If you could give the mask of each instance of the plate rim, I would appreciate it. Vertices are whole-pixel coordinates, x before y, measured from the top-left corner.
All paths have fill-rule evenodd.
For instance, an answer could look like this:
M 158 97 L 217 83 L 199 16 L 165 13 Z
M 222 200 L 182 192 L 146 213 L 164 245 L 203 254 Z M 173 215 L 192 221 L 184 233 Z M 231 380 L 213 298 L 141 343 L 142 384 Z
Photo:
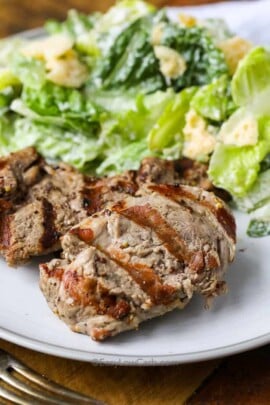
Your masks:
M 218 348 L 211 349 L 179 354 L 172 354 L 155 356 L 117 355 L 87 351 L 76 349 L 71 349 L 49 343 L 43 342 L 9 330 L 4 328 L 0 327 L 0 338 L 8 342 L 13 343 L 25 348 L 39 352 L 72 360 L 76 360 L 98 364 L 124 366 L 165 366 L 211 360 L 236 354 L 262 346 L 270 343 L 270 332 L 254 338 L 246 340 L 233 344 Z M 39 27 L 33 29 L 22 31 L 1 39 L 15 38 L 36 39 L 47 34 L 43 28 Z M 173 9 L 179 9 L 179 7 L 166 7 Z
M 270 343 L 270 332 L 262 335 L 255 338 L 246 340 L 238 343 L 218 348 L 179 354 L 153 356 L 117 355 L 87 351 L 76 349 L 69 349 L 61 346 L 43 342 L 11 331 L 0 327 L 0 338 L 23 347 L 39 352 L 72 360 L 76 360 L 98 364 L 110 365 L 137 366 L 148 366 L 171 365 L 190 363 L 211 360 L 243 352 L 247 350 L 254 349 L 266 345 Z

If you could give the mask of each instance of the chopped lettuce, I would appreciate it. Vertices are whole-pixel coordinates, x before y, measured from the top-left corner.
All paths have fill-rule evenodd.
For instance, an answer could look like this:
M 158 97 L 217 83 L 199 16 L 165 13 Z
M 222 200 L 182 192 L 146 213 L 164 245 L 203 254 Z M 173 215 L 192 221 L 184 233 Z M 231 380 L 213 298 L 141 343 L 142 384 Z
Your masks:
M 223 75 L 228 73 L 228 67 L 225 61 L 225 57 L 221 50 L 216 47 L 213 40 L 206 29 L 197 26 L 189 28 L 182 27 L 178 24 L 169 21 L 162 30 L 162 35 L 159 43 L 175 50 L 185 59 L 187 68 L 184 74 L 175 79 L 172 80 L 172 85 L 176 91 L 189 86 L 204 85 Z
M 248 236 L 253 237 L 262 237 L 270 235 L 270 202 L 268 201 L 265 205 L 259 208 L 252 213 L 252 218 L 249 224 L 247 231 Z
M 88 15 L 79 12 L 75 10 L 69 10 L 67 19 L 63 23 L 53 20 L 48 21 L 45 26 L 48 32 L 52 34 L 59 33 L 64 33 L 70 35 L 75 41 L 77 50 L 92 56 L 100 56 L 100 54 L 107 51 L 113 45 L 116 38 L 127 26 L 139 18 L 152 12 L 156 9 L 154 6 L 141 0 L 122 0 L 110 8 L 105 14 L 95 13 Z
M 207 29 L 207 30 L 209 34 L 213 39 L 216 45 L 217 44 L 218 44 L 233 36 L 233 34 L 230 30 L 227 24 L 223 19 L 217 18 L 206 18 L 208 19 L 201 20 L 199 21 L 199 25 Z
M 210 177 L 216 186 L 226 189 L 234 196 L 243 197 L 255 182 L 260 170 L 260 163 L 270 151 L 270 117 L 264 117 L 258 120 L 259 130 L 259 137 L 258 142 L 254 145 L 243 146 L 227 145 L 222 143 L 218 143 L 212 156 L 210 161 L 209 172 Z
M 258 178 L 252 187 L 243 197 L 235 198 L 235 202 L 239 210 L 246 212 L 250 212 L 256 210 L 262 206 L 266 203 L 270 201 L 270 170 L 267 170 L 259 174 Z
M 16 150 L 31 146 L 35 146 L 39 152 L 43 154 L 48 159 L 54 161 L 61 160 L 72 165 L 81 170 L 86 170 L 88 162 L 94 160 L 98 155 L 100 151 L 100 146 L 95 138 L 89 138 L 77 132 L 76 135 L 74 133 L 56 126 L 48 125 L 35 122 L 26 118 L 16 120 L 13 134 L 10 139 L 10 150 Z
M 265 191 L 264 176 L 256 183 L 256 181 L 261 170 L 263 161 L 270 152 L 270 110 L 268 101 L 270 93 L 270 54 L 265 48 L 257 47 L 252 50 L 239 64 L 238 68 L 232 80 L 232 96 L 236 105 L 241 106 L 223 125 L 220 132 L 220 140 L 227 138 L 231 140 L 231 144 L 218 143 L 210 162 L 209 173 L 210 177 L 215 185 L 226 189 L 235 197 L 237 205 L 242 208 L 252 209 L 252 204 L 256 205 L 260 202 L 254 197 L 254 193 L 252 188 L 264 196 L 267 192 Z M 260 134 L 250 133 L 256 130 L 256 125 Z M 238 138 L 233 141 L 233 135 Z M 255 125 L 250 125 L 252 121 Z
M 186 113 L 192 108 L 209 123 L 217 127 L 232 114 L 235 107 L 230 94 L 230 78 L 224 56 L 216 44 L 219 30 L 220 38 L 229 35 L 224 26 L 213 21 L 205 22 L 204 26 L 183 27 L 168 18 L 165 10 L 158 11 L 151 5 L 141 0 L 123 0 L 118 2 L 104 14 L 98 13 L 88 15 L 72 10 L 68 14 L 67 20 L 63 22 L 49 21 L 45 28 L 51 33 L 63 33 L 72 37 L 73 48 L 66 53 L 74 53 L 88 65 L 88 80 L 78 89 L 69 88 L 50 83 L 46 78 L 46 62 L 40 55 L 35 58 L 23 56 L 19 51 L 23 43 L 15 46 L 15 42 L 0 43 L 0 65 L 7 69 L 0 74 L 0 147 L 2 151 L 14 150 L 33 144 L 46 158 L 54 160 L 60 159 L 71 164 L 85 172 L 90 169 L 99 174 L 107 174 L 138 167 L 141 157 L 153 155 L 171 159 L 181 157 Z M 183 61 L 183 67 L 170 75 L 162 66 L 162 57 L 158 57 L 156 45 L 164 48 L 179 61 Z M 258 144 L 252 147 L 251 160 L 256 170 L 267 152 L 263 129 Z M 175 60 L 169 58 L 168 63 L 173 65 Z M 237 89 L 242 80 L 238 79 Z M 256 119 L 262 115 L 256 113 Z
M 249 224 L 247 231 L 248 236 L 251 237 L 255 238 L 269 236 L 270 234 L 270 217 L 266 218 L 268 219 L 252 219 Z M 267 206 L 268 210 L 270 210 L 269 206 Z
M 148 146 L 150 150 L 162 151 L 163 149 L 173 145 L 180 142 L 179 148 L 182 143 L 183 139 L 182 129 L 183 130 L 185 123 L 185 116 L 190 106 L 190 102 L 192 98 L 197 90 L 196 88 L 189 88 L 184 90 L 175 96 L 168 104 L 160 117 L 153 127 L 148 136 Z
M 209 84 L 200 88 L 193 98 L 191 102 L 191 107 L 195 109 L 198 114 L 205 118 L 215 122 L 223 122 L 231 115 L 235 108 L 235 106 L 232 100 L 230 88 L 230 78 L 226 75 L 224 75 Z
M 100 16 L 98 13 L 88 15 L 79 12 L 75 10 L 70 10 L 67 17 L 66 21 L 62 22 L 55 20 L 48 20 L 45 25 L 45 29 L 51 34 L 56 34 L 60 33 L 67 34 L 71 36 L 76 39 L 79 36 L 83 34 L 88 32 L 93 28 L 95 23 L 96 23 Z
M 240 62 L 236 72 L 232 80 L 232 94 L 234 102 L 239 106 L 252 105 L 262 93 L 270 87 L 270 53 L 264 47 L 256 47 L 250 51 L 244 59 Z
M 146 93 L 149 93 L 166 88 L 165 80 L 160 71 L 154 52 L 153 48 L 150 42 L 150 36 L 153 23 L 153 17 L 151 16 L 141 17 L 131 24 L 123 31 L 118 36 L 108 51 L 103 57 L 98 64 L 92 75 L 92 81 L 99 87 L 106 89 L 113 89 L 117 88 L 126 91 L 131 88 L 139 88 Z
M 14 37 L 0 40 L 0 68 L 5 68 L 9 67 L 14 57 L 14 55 L 17 55 L 21 47 L 23 47 L 26 43 L 26 41 L 21 38 L 17 37 L 18 36 Z
M 0 156 L 5 155 L 9 153 L 13 150 L 11 146 L 11 139 L 14 134 L 15 128 L 15 124 L 16 118 L 14 114 L 5 114 L 0 116 Z M 17 149 L 16 147 L 15 150 Z
M 90 135 L 99 128 L 99 114 L 98 110 L 90 100 L 86 99 L 80 91 L 55 85 L 49 82 L 46 82 L 40 89 L 35 89 L 28 87 L 24 87 L 21 99 L 17 100 L 13 103 L 11 108 L 18 113 L 22 115 L 39 121 L 43 123 L 62 126 L 80 132 Z
M 117 28 L 121 27 L 126 26 L 136 20 L 146 15 L 155 11 L 155 7 L 147 2 L 140 0 L 123 0 L 118 2 L 113 6 L 103 15 L 99 21 L 97 29 L 100 32 L 107 32 L 116 27 Z
M 145 139 L 143 140 L 126 145 L 121 148 L 117 148 L 116 150 L 112 150 L 108 157 L 104 159 L 97 169 L 97 174 L 100 175 L 118 173 L 122 172 L 128 169 L 138 169 L 140 162 L 144 157 L 154 154 L 150 152 L 147 147 L 147 143 Z
M 23 85 L 28 87 L 32 89 L 40 89 L 45 82 L 46 78 L 46 71 L 44 62 L 40 60 L 34 58 L 26 57 L 19 53 L 12 58 L 11 66 L 11 70 L 14 75 L 18 78 Z
M 4 68 L 0 70 L 0 115 L 2 115 L 8 111 L 11 103 L 14 99 L 20 95 L 21 88 L 21 84 L 19 80 L 18 80 L 16 76 L 14 76 L 10 70 Z
M 0 69 L 0 91 L 3 90 L 8 87 L 19 87 L 21 86 L 21 82 L 18 79 L 10 70 L 6 69 L 2 69 L 1 71 Z

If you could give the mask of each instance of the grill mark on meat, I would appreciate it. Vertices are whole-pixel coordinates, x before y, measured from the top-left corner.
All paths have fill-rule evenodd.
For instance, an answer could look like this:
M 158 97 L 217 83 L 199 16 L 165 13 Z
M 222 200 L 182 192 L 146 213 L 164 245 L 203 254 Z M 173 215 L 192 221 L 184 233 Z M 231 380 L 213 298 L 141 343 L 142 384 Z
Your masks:
M 10 211 L 13 207 L 13 206 L 12 202 L 2 199 L 0 199 L 0 212 L 3 213 L 3 211 Z
M 130 312 L 131 308 L 128 302 L 122 298 L 117 300 L 116 295 L 110 294 L 108 289 L 100 285 L 96 279 L 91 278 L 87 278 L 77 274 L 75 271 L 69 270 L 64 274 L 63 278 L 64 288 L 73 299 L 75 301 L 84 307 L 89 306 L 93 307 L 98 315 L 108 315 L 118 320 L 125 318 Z
M 112 306 L 108 309 L 107 314 L 118 320 L 122 319 L 127 316 L 130 312 L 131 308 L 128 302 L 122 299 L 121 299 L 115 304 L 117 305 Z
M 197 196 L 196 196 L 189 192 L 179 185 L 176 186 L 172 185 L 150 185 L 149 188 L 154 191 L 169 198 L 174 201 L 179 203 L 178 197 L 182 197 L 188 199 L 197 203 L 203 206 L 213 213 L 218 221 L 222 226 L 226 232 L 229 237 L 236 243 L 236 226 L 235 221 L 233 217 L 223 206 L 221 202 L 217 200 L 217 204 L 215 205 L 210 204 L 208 201 L 202 199 L 198 200 Z
M 199 272 L 204 268 L 204 262 L 203 255 L 201 251 L 194 252 L 189 250 L 184 241 L 180 237 L 176 230 L 167 223 L 157 210 L 153 208 L 148 204 L 141 206 L 136 206 L 125 208 L 120 204 L 115 205 L 112 209 L 118 213 L 133 221 L 141 226 L 151 228 L 162 242 L 168 251 L 179 260 L 189 265 L 192 270 Z
M 103 205 L 103 200 L 102 196 L 103 192 L 103 187 L 101 186 L 95 186 L 97 187 L 90 188 L 84 187 L 82 191 L 83 204 L 83 208 L 87 210 L 87 215 L 91 215 L 98 211 L 100 211 Z
M 4 169 L 6 167 L 7 163 L 7 161 L 3 159 L 1 159 L 0 162 L 0 170 Z
M 175 294 L 176 290 L 175 287 L 166 284 L 162 284 L 160 277 L 155 273 L 153 269 L 143 264 L 139 263 L 131 263 L 126 261 L 123 254 L 119 251 L 115 249 L 105 250 L 100 247 L 101 246 L 96 246 L 97 249 L 120 267 L 125 270 L 140 287 L 151 299 L 152 302 L 157 305 L 164 304 L 162 305 L 167 305 L 172 302 L 175 298 Z
M 91 228 L 82 228 L 78 227 L 70 230 L 69 233 L 70 233 L 77 236 L 78 238 L 88 244 L 90 244 L 94 238 L 94 233 Z
M 110 184 L 110 178 L 106 179 L 96 180 L 91 179 L 87 182 L 86 180 L 86 187 L 83 188 L 82 193 L 82 200 L 83 208 L 86 209 L 88 215 L 91 215 L 99 211 L 110 201 L 114 200 L 117 193 L 122 194 L 134 195 L 138 189 L 138 186 L 135 181 L 135 172 L 130 171 L 129 173 L 132 180 L 124 179 L 118 179 L 113 183 Z
M 59 234 L 56 229 L 55 224 L 55 213 L 53 207 L 53 205 L 45 198 L 42 199 L 43 220 L 43 224 L 44 230 L 43 234 L 40 239 L 40 243 L 43 248 L 47 249 L 53 246 L 59 239 Z
M 11 235 L 10 225 L 11 221 L 11 217 L 7 215 L 8 216 L 2 216 L 0 220 L 1 221 L 0 226 L 0 245 L 1 249 L 5 249 L 9 247 L 10 243 Z
M 48 265 L 46 264 L 40 264 L 40 269 L 44 271 L 46 274 L 48 278 L 50 278 L 52 277 L 57 279 L 61 281 L 63 277 L 64 271 L 64 269 L 60 267 L 54 267 L 53 269 L 49 269 Z
M 138 185 L 134 182 L 135 183 L 128 181 L 118 180 L 116 184 L 114 185 L 112 185 L 111 189 L 113 192 L 124 193 L 131 195 L 134 195 L 138 189 Z

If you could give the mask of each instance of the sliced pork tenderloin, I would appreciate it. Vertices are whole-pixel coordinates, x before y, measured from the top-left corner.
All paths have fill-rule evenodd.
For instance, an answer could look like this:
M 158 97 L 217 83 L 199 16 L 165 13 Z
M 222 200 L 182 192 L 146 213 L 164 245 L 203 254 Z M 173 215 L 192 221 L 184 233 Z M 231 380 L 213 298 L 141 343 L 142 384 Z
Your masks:
M 207 189 L 212 184 L 206 180 L 206 166 L 201 164 L 192 162 L 185 159 L 178 161 L 167 161 L 156 158 L 148 158 L 144 159 L 138 171 L 129 171 L 122 174 L 110 177 L 96 178 L 85 176 L 70 166 L 62 163 L 55 165 L 50 165 L 38 154 L 34 148 L 27 148 L 0 159 L 0 252 L 11 266 L 17 266 L 27 261 L 33 256 L 37 256 L 60 250 L 60 238 L 73 226 L 85 218 L 128 196 L 133 196 L 141 186 L 150 182 L 157 183 L 189 183 L 202 185 Z
M 52 310 L 75 331 L 87 334 L 96 340 L 102 340 L 126 330 L 137 328 L 140 322 L 163 314 L 175 308 L 183 308 L 189 301 L 195 292 L 200 293 L 207 301 L 227 290 L 223 276 L 228 264 L 233 260 L 235 253 L 235 222 L 229 210 L 223 202 L 213 194 L 194 187 L 150 184 L 139 189 L 135 196 L 129 196 L 84 220 L 65 235 L 62 240 L 63 258 L 40 266 L 41 273 L 40 286 Z

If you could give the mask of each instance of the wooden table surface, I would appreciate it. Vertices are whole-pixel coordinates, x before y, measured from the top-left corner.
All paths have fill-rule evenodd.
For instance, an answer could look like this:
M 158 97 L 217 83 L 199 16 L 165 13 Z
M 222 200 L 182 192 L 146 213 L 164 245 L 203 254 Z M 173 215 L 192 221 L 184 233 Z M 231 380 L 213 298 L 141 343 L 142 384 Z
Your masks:
M 270 346 L 221 360 L 180 366 L 148 368 L 142 367 L 98 367 L 90 364 L 62 359 L 34 352 L 0 340 L 0 347 L 8 350 L 34 369 L 48 377 L 64 385 L 106 401 L 111 405 L 180 405 L 186 403 L 190 405 L 270 405 Z M 23 0 L 0 0 L 0 36 L 3 37 L 22 30 L 41 26 L 46 19 L 51 18 L 65 19 L 66 11 L 70 8 L 76 8 L 82 11 L 106 10 L 113 2 L 113 0 Z M 205 2 L 200 0 L 187 1 L 175 0 L 152 0 L 153 3 L 159 6 L 169 5 L 198 4 Z

